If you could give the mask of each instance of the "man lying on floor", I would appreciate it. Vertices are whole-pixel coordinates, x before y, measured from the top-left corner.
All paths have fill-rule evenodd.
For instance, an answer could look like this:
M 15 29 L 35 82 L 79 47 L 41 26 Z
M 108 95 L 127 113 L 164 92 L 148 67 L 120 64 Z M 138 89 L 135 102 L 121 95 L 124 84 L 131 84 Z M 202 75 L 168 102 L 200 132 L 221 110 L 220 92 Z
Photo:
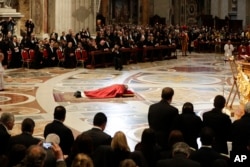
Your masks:
M 128 90 L 128 86 L 123 84 L 114 84 L 109 86 L 101 88 L 100 88 L 96 90 L 85 91 L 81 92 L 82 91 L 76 91 L 74 94 L 75 97 L 77 98 L 84 97 L 84 94 L 86 97 L 93 98 L 107 98 L 124 97 L 133 97 L 134 95 L 134 93 L 132 91 Z

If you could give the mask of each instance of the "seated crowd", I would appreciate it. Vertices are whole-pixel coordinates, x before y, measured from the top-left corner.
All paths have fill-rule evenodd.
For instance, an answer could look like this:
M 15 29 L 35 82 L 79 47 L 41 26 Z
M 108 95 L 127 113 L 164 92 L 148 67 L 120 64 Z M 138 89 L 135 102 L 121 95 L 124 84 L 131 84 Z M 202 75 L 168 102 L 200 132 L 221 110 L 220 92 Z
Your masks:
M 47 36 L 49 37 L 42 39 L 38 39 L 34 33 L 26 35 L 24 35 L 21 40 L 10 32 L 5 36 L 0 36 L 0 50 L 4 53 L 5 57 L 3 64 L 8 68 L 18 68 L 29 62 L 30 68 L 38 68 L 60 66 L 67 68 L 75 68 L 80 63 L 86 67 L 88 65 L 94 66 L 98 63 L 104 65 L 110 64 L 114 65 L 116 69 L 121 69 L 120 64 L 126 64 L 131 61 L 135 62 L 143 62 L 148 60 L 152 61 L 155 59 L 164 59 L 176 58 L 176 55 L 172 55 L 173 51 L 175 53 L 176 48 L 180 49 L 182 44 L 182 32 L 185 32 L 188 36 L 188 51 L 190 52 L 194 49 L 197 51 L 224 52 L 223 47 L 229 39 L 235 46 L 233 47 L 238 48 L 242 44 L 247 46 L 250 39 L 250 31 L 248 30 L 236 33 L 229 31 L 226 26 L 219 30 L 209 27 L 203 27 L 192 26 L 188 27 L 184 26 L 176 26 L 156 24 L 155 26 L 129 25 L 106 25 L 98 27 L 94 37 L 91 35 L 88 29 L 83 29 L 78 32 L 75 32 L 70 28 L 67 34 L 64 30 L 61 35 L 54 31 Z M 100 52 L 94 52 L 91 54 L 92 51 L 102 51 Z M 23 60 L 28 58 L 28 61 Z
M 13 129 L 15 122 L 15 118 L 13 113 L 2 112 L 0 119 L 0 161 L 1 167 L 10 167 L 14 166 L 21 167 L 110 167 L 136 166 L 145 167 L 183 166 L 204 167 L 226 167 L 231 165 L 230 156 L 234 155 L 229 152 L 227 144 L 228 140 L 232 142 L 232 151 L 235 153 L 243 153 L 248 156 L 250 152 L 250 139 L 249 135 L 250 123 L 250 101 L 245 106 L 245 115 L 232 123 L 228 115 L 222 112 L 226 102 L 224 96 L 218 95 L 214 98 L 214 108 L 210 111 L 205 112 L 201 118 L 195 114 L 193 104 L 189 102 L 185 103 L 180 114 L 177 108 L 171 105 L 174 92 L 173 88 L 167 87 L 162 89 L 161 100 L 157 103 L 150 105 L 148 112 L 148 120 L 149 128 L 145 128 L 142 133 L 140 143 L 139 141 L 132 152 L 127 142 L 127 138 L 125 133 L 121 131 L 117 131 L 113 137 L 104 132 L 108 120 L 106 115 L 101 112 L 96 113 L 93 119 L 93 128 L 83 132 L 74 138 L 72 130 L 62 123 L 66 120 L 66 109 L 62 106 L 56 106 L 54 112 L 54 120 L 45 126 L 43 139 L 33 136 L 35 126 L 35 122 L 30 118 L 26 118 L 22 121 L 21 128 L 21 133 L 14 136 L 9 135 L 9 130 Z M 198 146 L 197 140 L 199 138 L 202 145 Z

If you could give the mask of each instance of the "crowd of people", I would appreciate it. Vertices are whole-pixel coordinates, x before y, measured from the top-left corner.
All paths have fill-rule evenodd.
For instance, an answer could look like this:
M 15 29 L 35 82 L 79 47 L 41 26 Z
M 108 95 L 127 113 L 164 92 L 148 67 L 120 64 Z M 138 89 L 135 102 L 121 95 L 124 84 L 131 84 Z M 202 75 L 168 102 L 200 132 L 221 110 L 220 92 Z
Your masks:
M 129 52 L 127 53 L 120 52 L 120 48 L 138 48 L 137 56 L 136 56 L 139 62 L 149 58 L 152 52 L 156 55 L 161 54 L 167 59 L 171 58 L 171 54 L 176 48 L 182 50 L 182 56 L 186 56 L 195 49 L 198 51 L 204 51 L 209 50 L 213 52 L 223 52 L 223 47 L 229 39 L 236 49 L 241 44 L 246 45 L 250 39 L 250 33 L 249 29 L 244 30 L 240 30 L 237 32 L 231 32 L 228 27 L 224 27 L 220 30 L 216 30 L 215 28 L 202 26 L 203 27 L 192 26 L 188 27 L 184 26 L 177 26 L 157 24 L 153 26 L 133 25 L 108 25 L 97 27 L 96 35 L 91 34 L 88 28 L 76 32 L 70 28 L 67 34 L 64 30 L 61 34 L 55 31 L 49 33 L 47 38 L 41 39 L 37 38 L 34 32 L 35 25 L 30 18 L 26 23 L 26 34 L 20 38 L 14 35 L 13 28 L 15 24 L 11 17 L 9 20 L 3 20 L 0 24 L 12 25 L 2 30 L 0 38 L 0 49 L 5 57 L 3 64 L 5 68 L 18 68 L 23 65 L 22 50 L 30 51 L 31 49 L 34 53 L 30 59 L 32 60 L 31 67 L 35 68 L 52 67 L 60 65 L 66 68 L 75 68 L 77 65 L 77 61 L 76 50 L 80 51 L 85 50 L 87 55 L 84 55 L 85 66 L 91 64 L 92 58 L 89 53 L 91 51 L 109 51 L 112 55 L 110 60 L 117 70 L 122 70 L 122 64 L 124 64 L 124 57 L 130 58 Z M 145 47 L 152 47 L 163 46 L 174 46 L 173 48 L 165 49 L 161 53 L 156 51 L 148 51 L 146 59 L 144 56 L 141 49 Z M 64 59 L 63 64 L 58 56 L 58 52 L 62 53 Z
M 218 167 L 216 166 L 226 167 L 231 165 L 230 156 L 243 153 L 248 156 L 250 149 L 250 138 L 249 134 L 250 124 L 250 101 L 245 106 L 245 114 L 238 120 L 232 122 L 229 116 L 222 111 L 225 106 L 226 101 L 223 96 L 217 95 L 214 99 L 214 108 L 204 113 L 201 118 L 195 114 L 193 104 L 189 102 L 184 103 L 181 112 L 171 104 L 174 94 L 174 90 L 169 87 L 165 87 L 162 91 L 160 101 L 149 106 L 148 113 L 148 123 L 149 127 L 144 129 L 141 136 L 141 140 L 136 144 L 134 149 L 129 147 L 126 134 L 122 131 L 118 131 L 112 136 L 105 132 L 108 119 L 105 113 L 100 112 L 96 113 L 93 119 L 93 128 L 81 133 L 76 137 L 74 137 L 72 130 L 64 124 L 66 117 L 66 109 L 62 106 L 56 106 L 54 110 L 54 120 L 46 125 L 44 129 L 43 137 L 37 138 L 33 136 L 35 125 L 34 119 L 26 118 L 22 121 L 21 128 L 22 133 L 11 136 L 9 132 L 15 126 L 15 117 L 12 113 L 6 112 L 2 112 L 0 119 L 0 161 L 1 167 L 10 167 L 14 166 L 21 167 L 96 167 L 122 167 L 128 165 L 144 167 L 154 167 L 173 166 L 177 165 L 199 167 Z M 228 140 L 232 142 L 232 149 L 233 155 L 229 152 L 227 144 Z M 197 141 L 199 137 L 202 146 L 198 146 Z
M 66 117 L 66 109 L 62 106 L 56 106 L 54 112 L 54 120 L 45 126 L 43 139 L 34 138 L 33 134 L 35 123 L 31 118 L 23 119 L 21 127 L 22 133 L 14 136 L 9 135 L 9 131 L 13 129 L 15 122 L 14 114 L 2 112 L 0 120 L 0 163 L 2 167 L 8 166 L 29 167 L 43 166 L 74 167 L 84 166 L 93 167 L 115 167 L 122 166 L 159 167 L 176 165 L 209 167 L 218 165 L 225 167 L 230 165 L 227 142 L 232 141 L 232 151 L 238 153 L 245 153 L 249 156 L 250 140 L 249 132 L 250 126 L 250 102 L 245 105 L 245 115 L 233 123 L 229 116 L 222 112 L 226 101 L 224 97 L 219 95 L 214 98 L 214 109 L 203 114 L 202 119 L 195 114 L 193 104 L 189 102 L 183 104 L 181 115 L 176 107 L 170 105 L 175 91 L 171 88 L 167 87 L 162 90 L 160 102 L 150 105 L 148 112 L 148 122 L 149 128 L 144 129 L 140 142 L 135 146 L 134 151 L 128 146 L 125 132 L 119 131 L 112 136 L 104 132 L 107 122 L 107 116 L 103 113 L 96 113 L 93 119 L 93 128 L 80 134 L 75 138 L 71 129 L 64 124 Z M 33 32 L 34 26 L 31 19 L 26 22 L 27 33 L 21 40 L 9 30 L 6 35 L 2 34 L 0 42 L 0 61 L 0 68 L 18 68 L 22 66 L 22 50 L 34 51 L 34 60 L 31 67 L 36 68 L 59 66 L 58 50 L 63 53 L 64 59 L 62 66 L 66 68 L 73 68 L 77 67 L 76 50 L 86 50 L 87 52 L 99 50 L 104 52 L 110 50 L 113 54 L 114 66 L 116 70 L 122 70 L 122 56 L 119 48 L 141 48 L 149 46 L 173 45 L 182 50 L 182 55 L 185 56 L 195 48 L 199 48 L 216 50 L 222 42 L 227 43 L 225 50 L 232 54 L 231 42 L 238 45 L 247 43 L 250 39 L 250 31 L 230 32 L 226 27 L 220 30 L 207 27 L 201 27 L 169 26 L 157 24 L 153 26 L 127 25 L 110 25 L 98 27 L 96 36 L 93 38 L 87 28 L 75 33 L 71 28 L 68 33 L 63 32 L 60 36 L 55 30 L 46 39 L 38 39 Z M 171 57 L 171 50 L 165 50 L 164 55 Z M 85 66 L 91 61 L 91 56 L 87 56 Z M 138 60 L 142 61 L 142 53 L 138 52 Z M 202 145 L 198 147 L 197 141 L 199 137 Z

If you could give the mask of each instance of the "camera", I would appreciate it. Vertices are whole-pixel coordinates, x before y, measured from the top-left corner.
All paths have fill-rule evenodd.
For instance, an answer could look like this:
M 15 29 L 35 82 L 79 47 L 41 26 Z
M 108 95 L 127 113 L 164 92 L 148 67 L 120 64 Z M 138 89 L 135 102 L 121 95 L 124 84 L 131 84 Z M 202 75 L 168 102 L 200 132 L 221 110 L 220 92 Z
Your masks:
M 48 149 L 51 147 L 52 147 L 52 143 L 48 142 L 43 142 L 42 146 L 43 144 L 43 148 Z

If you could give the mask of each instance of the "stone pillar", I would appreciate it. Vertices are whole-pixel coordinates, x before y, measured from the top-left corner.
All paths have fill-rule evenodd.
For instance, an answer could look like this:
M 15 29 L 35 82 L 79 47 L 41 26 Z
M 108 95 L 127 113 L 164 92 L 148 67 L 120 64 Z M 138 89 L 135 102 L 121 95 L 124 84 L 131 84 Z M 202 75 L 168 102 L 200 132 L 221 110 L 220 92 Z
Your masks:
M 142 17 L 141 23 L 144 25 L 148 24 L 149 18 L 148 14 L 149 12 L 148 0 L 141 0 L 141 5 L 140 3 L 142 11 L 141 14 L 142 12 L 142 16 L 141 19 Z
M 37 0 L 35 1 L 30 1 L 31 5 L 31 18 L 33 21 L 35 25 L 34 32 L 38 37 L 40 37 L 45 33 L 47 33 L 47 6 L 47 0 Z
M 91 33 L 95 33 L 96 7 L 96 0 L 82 0 L 36 0 L 31 2 L 31 17 L 35 24 L 35 32 L 39 37 L 44 36 L 44 34 L 50 34 L 54 29 L 60 36 L 62 31 L 68 32 L 69 29 L 72 29 L 76 33 L 83 28 L 89 28 Z
M 12 17 L 13 21 L 14 19 L 15 21 L 16 22 L 14 35 L 19 36 L 20 36 L 20 20 L 23 16 L 24 17 L 21 13 L 17 12 L 16 9 L 6 8 L 0 8 L 0 20 L 7 19 L 10 17 Z

